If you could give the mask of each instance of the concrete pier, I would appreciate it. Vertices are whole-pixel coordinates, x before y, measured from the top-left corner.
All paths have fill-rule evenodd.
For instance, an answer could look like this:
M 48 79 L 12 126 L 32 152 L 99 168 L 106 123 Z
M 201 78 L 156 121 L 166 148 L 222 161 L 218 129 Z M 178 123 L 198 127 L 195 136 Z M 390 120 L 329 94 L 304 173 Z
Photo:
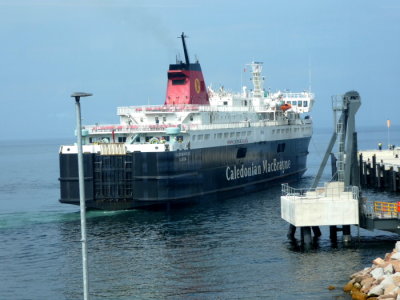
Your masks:
M 392 192 L 400 192 L 400 147 L 392 150 L 374 150 L 358 151 L 360 172 L 360 182 L 362 187 L 379 189 Z
M 359 203 L 358 198 L 359 192 L 358 187 L 344 187 L 344 182 L 328 182 L 324 186 L 313 189 L 300 189 L 292 188 L 285 184 L 282 185 L 281 207 L 281 217 L 290 224 L 288 237 L 293 240 L 297 226 L 301 229 L 301 241 L 304 248 L 309 249 L 312 243 L 312 231 L 314 234 L 314 238 L 318 238 L 322 234 L 318 226 L 330 226 L 331 230 L 330 238 L 335 242 L 337 241 L 336 235 L 337 231 L 343 231 L 343 242 L 350 242 L 351 238 L 350 225 L 359 225 Z M 342 228 L 336 228 L 340 224 Z

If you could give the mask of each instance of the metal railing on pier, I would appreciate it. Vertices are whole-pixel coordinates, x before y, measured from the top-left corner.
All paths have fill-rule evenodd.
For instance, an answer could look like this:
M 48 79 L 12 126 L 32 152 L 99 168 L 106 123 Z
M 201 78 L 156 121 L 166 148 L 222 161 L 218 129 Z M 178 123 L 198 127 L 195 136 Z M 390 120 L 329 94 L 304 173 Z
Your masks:
M 363 204 L 362 208 L 362 212 L 367 218 L 374 219 L 400 219 L 400 202 L 390 202 L 374 201 L 370 201 L 372 202 L 367 202 Z
M 304 200 L 309 199 L 316 199 L 334 197 L 339 197 L 342 199 L 351 199 L 358 200 L 359 190 L 358 186 L 351 186 L 343 188 L 343 185 L 339 185 L 331 186 L 326 185 L 314 188 L 295 188 L 291 187 L 286 183 L 282 185 L 282 196 L 291 197 L 299 199 L 303 198 Z

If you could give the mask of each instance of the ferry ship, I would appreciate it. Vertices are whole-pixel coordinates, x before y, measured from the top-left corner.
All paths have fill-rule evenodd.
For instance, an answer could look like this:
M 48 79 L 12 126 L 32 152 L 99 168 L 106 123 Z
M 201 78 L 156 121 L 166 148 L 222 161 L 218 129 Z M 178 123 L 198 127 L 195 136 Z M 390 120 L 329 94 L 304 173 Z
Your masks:
M 120 119 L 119 124 L 107 125 L 88 125 L 82 127 L 85 189 L 85 201 L 87 209 L 116 210 L 129 209 L 167 203 L 176 203 L 214 196 L 237 195 L 251 190 L 264 189 L 272 184 L 297 179 L 305 173 L 309 144 L 312 134 L 312 121 L 308 114 L 314 103 L 314 95 L 310 91 L 296 92 L 281 91 L 271 92 L 263 90 L 264 80 L 261 73 L 263 64 L 259 62 L 250 63 L 253 89 L 249 90 L 245 87 L 237 94 L 222 87 L 215 89 L 206 86 L 199 61 L 190 62 L 183 32 L 181 36 L 185 60 L 169 65 L 165 105 L 118 107 L 117 112 Z M 61 203 L 79 205 L 79 191 L 77 155 L 78 149 L 76 145 L 62 145 L 59 150 Z

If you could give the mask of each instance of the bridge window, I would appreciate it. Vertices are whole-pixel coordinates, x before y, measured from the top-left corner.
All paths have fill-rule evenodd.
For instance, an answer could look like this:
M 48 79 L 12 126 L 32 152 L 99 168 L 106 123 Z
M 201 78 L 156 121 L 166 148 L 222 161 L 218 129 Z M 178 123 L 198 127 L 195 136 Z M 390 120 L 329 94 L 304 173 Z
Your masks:
M 303 104 L 304 107 L 308 107 L 308 101 L 304 101 Z

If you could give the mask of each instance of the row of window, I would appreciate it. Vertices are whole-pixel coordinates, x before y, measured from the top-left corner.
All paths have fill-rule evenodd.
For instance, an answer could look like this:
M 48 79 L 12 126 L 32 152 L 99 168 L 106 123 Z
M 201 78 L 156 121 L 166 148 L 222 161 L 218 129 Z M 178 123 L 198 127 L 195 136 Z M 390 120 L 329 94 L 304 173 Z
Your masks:
M 248 137 L 252 135 L 252 131 L 243 131 L 241 132 L 234 132 L 214 133 L 214 139 L 231 138 L 244 138 Z M 110 137 L 98 137 L 94 138 L 90 137 L 89 139 L 89 143 L 98 142 L 108 143 L 111 142 Z M 192 138 L 193 141 L 198 141 L 209 140 L 211 136 L 210 134 L 201 134 L 197 135 L 193 135 Z M 292 130 L 292 128 L 287 128 L 283 129 L 273 129 L 271 134 L 290 133 Z M 118 143 L 126 143 L 126 137 L 121 136 L 117 138 Z M 296 132 L 300 131 L 304 132 L 306 128 L 294 128 L 293 131 Z M 154 136 L 145 136 L 145 142 L 149 142 Z M 170 141 L 170 136 L 163 136 L 160 138 L 166 141 Z M 140 137 L 137 137 L 135 142 L 140 142 Z M 177 137 L 181 140 L 183 140 L 183 136 Z M 264 131 L 261 131 L 261 134 L 264 134 Z
M 244 131 L 240 132 L 233 132 L 215 133 L 214 135 L 214 139 L 231 138 L 245 138 L 251 136 L 252 132 L 250 131 Z M 274 129 L 272 130 L 272 134 L 290 133 L 293 130 L 295 133 L 300 131 L 303 132 L 307 129 L 303 127 L 301 128 L 296 128 Z M 211 136 L 209 135 L 211 134 L 200 134 L 198 135 L 192 135 L 192 140 L 194 141 L 198 141 L 209 140 Z M 261 134 L 264 134 L 264 131 L 261 131 Z
M 110 137 L 89 137 L 89 143 L 110 143 L 111 141 Z M 119 143 L 125 143 L 127 138 L 125 137 L 120 137 L 122 136 L 118 137 L 116 141 Z M 112 141 L 115 142 L 115 141 L 116 140 Z
M 214 139 L 231 138 L 244 138 L 249 136 L 253 133 L 250 131 L 244 131 L 240 132 L 235 132 L 215 133 L 214 135 Z M 200 141 L 205 140 L 209 140 L 210 138 L 210 134 L 201 134 L 197 135 L 193 135 L 192 138 L 193 141 L 197 140 Z
M 288 133 L 292 132 L 292 128 L 286 128 L 284 129 L 275 129 L 277 130 L 273 129 L 272 131 L 272 134 Z M 293 128 L 293 132 L 295 132 L 295 133 L 299 131 L 303 132 L 307 129 L 303 127 L 301 128 Z
M 287 101 L 285 102 L 294 106 L 301 107 L 308 107 L 308 101 L 304 101 L 298 100 L 300 101 Z

